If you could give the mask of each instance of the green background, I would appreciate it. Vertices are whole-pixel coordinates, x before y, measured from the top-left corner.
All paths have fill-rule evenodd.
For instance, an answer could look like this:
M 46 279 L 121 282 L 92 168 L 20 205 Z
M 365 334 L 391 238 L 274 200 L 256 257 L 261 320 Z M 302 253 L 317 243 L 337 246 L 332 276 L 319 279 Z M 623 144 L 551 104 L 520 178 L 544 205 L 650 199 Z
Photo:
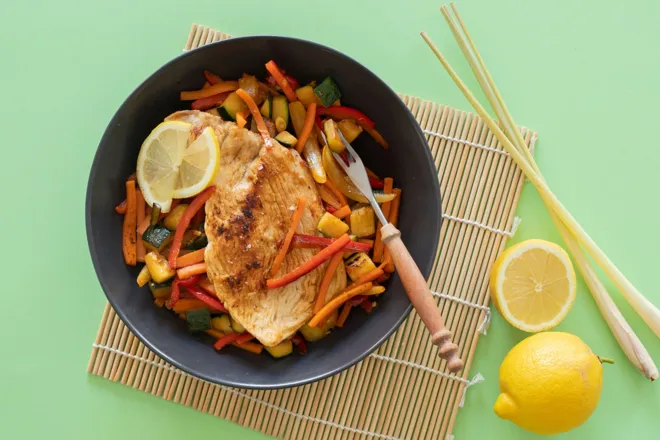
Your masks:
M 257 2 L 144 0 L 96 2 L 64 0 L 10 2 L 0 15 L 2 166 L 0 177 L 3 203 L 1 232 L 3 280 L 0 361 L 0 438 L 61 438 L 134 439 L 228 438 L 261 439 L 260 434 L 84 373 L 105 300 L 88 256 L 83 217 L 86 180 L 95 150 L 106 125 L 125 97 L 151 72 L 180 53 L 192 23 L 205 24 L 235 35 L 274 34 L 302 37 L 332 46 L 364 63 L 398 91 L 467 110 L 471 110 L 418 35 L 426 29 L 475 90 L 475 84 L 439 12 L 437 1 L 281 1 Z M 657 139 L 657 104 L 660 93 L 660 26 L 660 6 L 656 0 L 600 1 L 463 0 L 458 5 L 517 122 L 541 133 L 535 156 L 555 193 L 625 274 L 654 303 L 660 305 L 658 282 L 660 155 Z M 660 384 L 650 384 L 628 363 L 606 326 L 585 286 L 580 280 L 577 302 L 559 329 L 578 334 L 596 353 L 616 359 L 616 364 L 605 368 L 602 400 L 590 422 L 561 438 L 659 438 Z M 494 416 L 491 408 L 498 392 L 498 366 L 509 349 L 526 335 L 513 329 L 496 314 L 487 337 L 482 338 L 470 373 L 482 372 L 487 381 L 471 389 L 454 431 L 457 439 L 494 438 L 526 439 L 535 437 Z M 560 241 L 534 189 L 526 186 L 517 213 L 524 219 L 514 241 L 535 237 Z M 614 298 L 656 361 L 660 362 L 660 342 L 615 291 Z

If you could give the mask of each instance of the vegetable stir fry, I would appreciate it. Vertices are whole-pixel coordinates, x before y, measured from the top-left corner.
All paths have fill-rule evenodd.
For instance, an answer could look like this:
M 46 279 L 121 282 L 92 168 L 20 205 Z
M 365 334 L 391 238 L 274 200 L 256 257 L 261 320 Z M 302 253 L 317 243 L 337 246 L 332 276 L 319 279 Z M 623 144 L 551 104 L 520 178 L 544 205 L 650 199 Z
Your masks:
M 265 350 L 276 358 L 289 355 L 295 350 L 302 355 L 308 352 L 307 343 L 321 339 L 335 327 L 343 327 L 355 307 L 369 314 L 376 305 L 375 299 L 385 291 L 383 284 L 394 271 L 393 263 L 382 241 L 375 213 L 335 160 L 332 151 L 342 155 L 345 149 L 339 133 L 351 143 L 365 132 L 384 148 L 389 146 L 377 130 L 374 121 L 357 109 L 342 105 L 340 86 L 330 77 L 303 85 L 271 60 L 265 66 L 269 74 L 263 82 L 248 73 L 236 80 L 224 80 L 208 70 L 203 72 L 206 81 L 200 90 L 180 92 L 181 101 L 190 101 L 190 108 L 216 116 L 260 135 L 267 149 L 277 144 L 297 151 L 304 159 L 313 178 L 324 209 L 316 228 L 317 235 L 300 233 L 300 224 L 309 201 L 299 196 L 289 218 L 280 219 L 287 231 L 279 238 L 277 253 L 263 281 L 266 289 L 284 288 L 327 262 L 313 305 L 312 317 L 293 335 L 274 346 L 264 346 L 233 317 L 219 298 L 214 285 L 207 275 L 205 253 L 209 240 L 205 233 L 206 205 L 216 189 L 213 182 L 219 166 L 218 142 L 212 129 L 207 129 L 191 142 L 185 137 L 186 126 L 170 122 L 168 127 L 157 127 L 142 147 L 136 173 L 126 180 L 126 199 L 114 208 L 123 217 L 122 247 L 126 265 L 144 264 L 137 278 L 138 286 L 148 286 L 158 307 L 166 307 L 186 321 L 190 332 L 205 332 L 217 340 L 213 347 L 219 351 L 232 346 L 257 354 Z M 369 180 L 386 217 L 396 226 L 402 194 L 390 177 L 382 179 L 369 170 Z M 315 254 L 290 272 L 278 274 L 288 253 L 297 248 L 314 249 Z M 165 142 L 161 139 L 171 139 L 173 151 L 182 151 L 182 163 L 163 170 L 163 159 L 153 159 Z M 326 302 L 333 277 L 343 267 L 347 276 L 346 287 Z M 152 177 L 159 172 L 173 181 L 169 192 L 163 189 L 161 177 Z M 186 160 L 195 166 L 186 168 Z

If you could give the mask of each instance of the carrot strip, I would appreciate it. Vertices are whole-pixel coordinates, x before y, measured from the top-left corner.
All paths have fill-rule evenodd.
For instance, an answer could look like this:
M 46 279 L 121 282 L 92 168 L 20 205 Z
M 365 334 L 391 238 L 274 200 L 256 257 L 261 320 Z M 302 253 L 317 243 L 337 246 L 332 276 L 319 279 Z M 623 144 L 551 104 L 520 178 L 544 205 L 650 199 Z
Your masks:
M 344 206 L 348 205 L 348 201 L 344 195 L 329 179 L 327 180 L 326 180 L 325 184 L 328 188 L 335 196 L 340 202 L 343 206 Z
M 260 354 L 263 350 L 263 345 L 253 342 L 244 342 L 240 344 L 235 341 L 231 343 L 231 345 L 256 354 Z M 225 334 L 215 329 L 211 329 L 204 331 L 209 335 L 217 339 L 224 338 Z
M 214 284 L 209 280 L 205 280 L 207 281 L 203 281 L 198 284 L 201 288 L 210 294 L 216 297 L 217 297 L 217 293 Z
M 198 250 L 179 257 L 177 258 L 176 263 L 176 267 L 181 267 L 181 268 L 204 262 L 205 247 Z
M 347 217 L 351 214 L 351 210 L 349 206 L 350 205 L 344 205 L 344 206 L 334 212 L 333 215 L 341 219 L 345 218 L 343 217 Z M 329 181 L 330 180 L 326 181 L 329 182 Z
M 265 66 L 276 82 L 280 87 L 290 102 L 293 102 L 298 100 L 296 95 L 290 83 L 286 78 L 277 65 L 272 59 Z
M 164 305 L 166 301 L 166 299 L 164 298 L 155 298 L 154 301 L 154 303 L 157 307 L 162 308 Z
M 310 103 L 306 110 L 306 114 L 304 124 L 299 137 L 295 146 L 296 150 L 299 154 L 302 153 L 304 147 L 311 133 L 314 126 L 315 117 L 316 113 L 316 103 Z
M 357 286 L 340 294 L 329 302 L 317 313 L 313 317 L 308 324 L 311 327 L 315 327 L 321 324 L 337 309 L 348 300 L 372 288 L 372 283 L 368 281 L 368 283 Z
M 126 213 L 124 217 L 122 236 L 122 247 L 125 261 L 127 265 L 135 266 L 137 262 L 137 251 L 136 247 L 137 237 L 136 229 L 137 225 L 136 202 L 136 188 L 135 181 L 126 181 L 127 205 Z
M 291 223 L 289 229 L 286 234 L 284 241 L 278 253 L 275 258 L 270 272 L 271 276 L 275 276 L 279 270 L 282 263 L 287 253 L 292 240 L 304 213 L 306 203 L 306 199 L 301 197 L 297 201 L 297 205 L 292 217 Z
M 238 337 L 235 342 L 240 345 L 250 341 L 255 338 L 253 335 L 247 332 L 243 333 Z
M 384 246 L 380 230 L 383 225 L 378 222 L 374 246 L 373 261 L 379 263 L 383 261 Z M 388 177 L 384 179 L 384 194 L 391 194 L 393 187 L 393 179 Z M 391 202 L 387 202 L 382 204 L 382 210 L 385 218 L 389 218 L 390 206 L 391 208 Z
M 292 243 L 292 247 L 297 248 L 311 248 L 326 247 L 333 243 L 337 239 L 301 234 L 294 234 Z M 372 249 L 373 245 L 372 243 L 356 242 L 351 241 L 341 250 L 345 251 L 362 252 L 368 252 Z
M 242 89 L 239 89 L 235 91 L 239 97 L 243 100 L 248 107 L 256 123 L 259 132 L 264 140 L 265 145 L 272 148 L 272 140 L 269 132 L 258 107 L 250 95 Z
M 205 89 L 194 91 L 182 91 L 180 94 L 180 99 L 184 101 L 194 101 L 200 99 L 205 98 L 227 92 L 235 91 L 239 88 L 238 81 L 224 81 L 213 85 Z
M 375 141 L 385 149 L 388 149 L 388 144 L 387 142 L 380 133 L 374 128 L 369 127 L 364 125 L 362 125 L 365 131 L 370 134 Z
M 322 309 L 325 304 L 327 292 L 333 277 L 339 265 L 343 260 L 343 253 L 338 251 L 331 259 L 321 283 L 318 295 L 317 296 L 313 310 L 314 315 Z
M 243 128 L 246 126 L 247 122 L 247 118 L 249 115 L 249 111 L 245 110 L 236 113 L 236 122 L 239 128 Z
M 281 287 L 293 282 L 299 278 L 310 272 L 337 253 L 342 251 L 342 250 L 347 243 L 351 241 L 348 235 L 344 234 L 330 245 L 320 251 L 300 266 L 287 274 L 279 278 L 267 280 L 267 287 L 270 289 Z
M 213 195 L 215 188 L 214 186 L 210 186 L 195 197 L 182 216 L 177 226 L 173 240 L 171 244 L 170 252 L 168 258 L 168 262 L 171 268 L 176 268 L 176 260 L 181 248 L 184 234 L 194 216 L 205 204 L 208 199 Z
M 347 319 L 349 315 L 352 308 L 351 304 L 347 302 L 348 303 L 345 303 L 336 323 L 336 326 L 342 328 Z
M 146 206 L 144 198 L 141 191 L 137 189 L 136 194 L 136 211 L 137 223 L 139 226 L 146 216 L 145 209 Z M 146 249 L 142 240 L 142 234 L 138 232 L 137 237 L 136 250 L 136 258 L 138 262 L 144 262 L 144 258 L 146 253 Z M 137 234 L 137 227 L 136 232 Z
M 373 281 L 384 275 L 384 267 L 387 263 L 387 261 L 375 269 L 365 274 L 360 277 L 354 282 L 347 286 L 342 293 L 358 285 Z
M 205 330 L 205 334 L 206 333 L 213 337 L 217 339 L 224 337 L 225 335 L 223 332 L 213 328 L 211 329 Z
M 223 80 L 217 75 L 205 69 L 203 73 L 206 79 L 206 80 L 210 85 L 214 85 L 223 82 Z
M 120 204 L 116 205 L 115 209 L 116 213 L 123 215 L 126 213 L 127 202 L 125 198 Z
M 398 218 L 400 209 L 401 197 L 402 190 L 396 187 L 393 191 L 396 195 L 395 199 L 390 202 L 391 204 L 390 211 L 388 219 L 390 223 L 396 227 L 398 224 Z M 385 257 L 389 258 L 389 262 L 384 269 L 386 273 L 393 273 L 395 270 L 395 268 L 388 249 L 386 248 Z
M 220 106 L 230 94 L 230 92 L 224 92 L 226 93 L 221 93 L 207 97 L 198 99 L 191 104 L 191 108 L 195 110 L 207 110 L 216 107 Z
M 173 305 L 171 307 L 172 310 L 177 313 L 180 313 L 192 310 L 205 309 L 210 309 L 210 307 L 203 302 L 197 299 L 193 298 L 181 298 Z
M 206 273 L 207 269 L 206 263 L 200 263 L 196 264 L 190 265 L 177 270 L 177 276 L 181 279 L 189 278 L 195 275 Z
M 253 342 L 243 342 L 241 345 L 235 342 L 231 344 L 234 346 L 253 353 L 256 354 L 261 354 L 264 348 L 261 344 Z
M 138 225 L 136 229 L 137 229 L 137 234 L 142 235 L 150 225 L 150 216 L 145 216 L 145 217 Z
M 214 343 L 213 347 L 218 351 L 234 342 L 241 335 L 240 333 L 232 332 L 220 338 Z

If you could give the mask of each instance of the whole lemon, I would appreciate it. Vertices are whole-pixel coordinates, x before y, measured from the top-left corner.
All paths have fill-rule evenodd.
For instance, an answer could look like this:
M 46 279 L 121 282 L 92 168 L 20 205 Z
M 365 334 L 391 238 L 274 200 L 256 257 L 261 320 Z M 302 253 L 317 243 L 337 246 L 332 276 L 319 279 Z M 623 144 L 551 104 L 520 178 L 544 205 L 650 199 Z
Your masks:
M 561 332 L 542 332 L 526 338 L 511 349 L 501 365 L 499 379 L 501 393 L 494 404 L 494 411 L 500 417 L 511 421 L 520 427 L 537 434 L 546 435 L 556 434 L 568 431 L 584 423 L 595 410 L 600 398 L 602 385 L 602 362 L 581 339 L 574 335 Z

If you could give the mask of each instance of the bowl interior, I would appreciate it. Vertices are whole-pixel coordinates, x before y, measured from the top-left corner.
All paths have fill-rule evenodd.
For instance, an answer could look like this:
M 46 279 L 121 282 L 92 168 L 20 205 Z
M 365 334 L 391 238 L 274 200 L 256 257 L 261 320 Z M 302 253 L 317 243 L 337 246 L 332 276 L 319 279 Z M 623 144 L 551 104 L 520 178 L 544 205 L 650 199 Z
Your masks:
M 161 68 L 136 89 L 121 106 L 108 126 L 96 153 L 88 184 L 86 215 L 87 232 L 91 255 L 98 277 L 111 304 L 128 327 L 151 349 L 170 363 L 199 378 L 230 386 L 250 388 L 275 388 L 304 384 L 336 373 L 352 365 L 373 351 L 399 326 L 410 310 L 410 304 L 397 276 L 392 277 L 376 308 L 369 316 L 359 308 L 354 310 L 345 326 L 320 341 L 310 344 L 307 356 L 294 355 L 276 360 L 266 354 L 257 356 L 232 347 L 220 353 L 214 352 L 209 336 L 188 334 L 185 323 L 169 311 L 154 306 L 150 292 L 135 285 L 137 270 L 124 264 L 121 248 L 122 217 L 114 213 L 113 207 L 125 198 L 124 179 L 134 171 L 140 146 L 151 130 L 169 114 L 188 107 L 178 99 L 179 91 L 199 89 L 204 82 L 202 71 L 207 68 L 224 78 L 238 78 L 244 71 L 262 78 L 266 75 L 264 64 L 272 58 L 302 83 L 331 76 L 336 80 L 343 94 L 342 104 L 360 109 L 372 118 L 391 146 L 386 152 L 365 133 L 353 143 L 365 163 L 379 175 L 395 177 L 395 183 L 403 192 L 399 223 L 403 239 L 423 273 L 428 276 L 435 255 L 440 225 L 440 196 L 434 163 L 417 123 L 397 95 L 371 72 L 353 60 L 329 48 L 306 41 L 280 37 L 249 37 L 233 39 L 205 46 L 182 55 Z

